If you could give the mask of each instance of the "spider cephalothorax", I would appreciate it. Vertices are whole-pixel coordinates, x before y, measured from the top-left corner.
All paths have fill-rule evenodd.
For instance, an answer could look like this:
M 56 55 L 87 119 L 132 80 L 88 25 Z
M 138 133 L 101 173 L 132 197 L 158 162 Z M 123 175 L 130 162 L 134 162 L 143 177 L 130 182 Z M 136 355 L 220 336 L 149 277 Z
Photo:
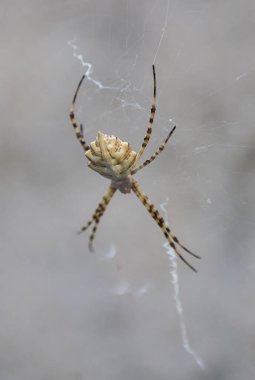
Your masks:
M 153 64 L 154 91 L 150 117 L 146 135 L 145 135 L 143 143 L 138 153 L 132 151 L 128 143 L 114 136 L 110 136 L 98 131 L 97 139 L 88 146 L 84 138 L 82 125 L 78 126 L 75 118 L 74 107 L 75 101 L 80 87 L 86 75 L 81 78 L 77 88 L 71 105 L 70 118 L 77 137 L 82 146 L 85 151 L 85 155 L 89 161 L 88 166 L 103 176 L 111 180 L 111 183 L 108 189 L 91 218 L 86 225 L 81 228 L 80 232 L 85 231 L 93 222 L 94 224 L 89 242 L 89 247 L 92 251 L 92 245 L 99 222 L 116 190 L 126 194 L 133 191 L 146 208 L 161 229 L 174 251 L 192 270 L 196 271 L 194 267 L 184 258 L 177 248 L 177 245 L 196 258 L 200 258 L 182 245 L 178 239 L 171 231 L 158 211 L 141 189 L 137 182 L 134 180 L 133 175 L 153 161 L 164 149 L 175 128 L 172 129 L 165 140 L 151 157 L 139 166 L 136 166 L 148 143 L 151 135 L 153 122 L 156 109 L 156 83 L 155 68 Z

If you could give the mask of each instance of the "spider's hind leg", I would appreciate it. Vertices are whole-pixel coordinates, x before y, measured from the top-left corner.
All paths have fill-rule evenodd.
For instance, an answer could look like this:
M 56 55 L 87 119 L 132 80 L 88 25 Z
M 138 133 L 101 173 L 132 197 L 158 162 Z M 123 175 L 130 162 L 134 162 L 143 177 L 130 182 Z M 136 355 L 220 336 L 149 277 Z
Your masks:
M 76 233 L 80 234 L 86 230 L 87 230 L 87 229 L 93 222 L 93 216 L 92 219 L 88 221 L 89 222 L 85 225 L 81 227 L 81 229 Z M 93 215 L 94 217 L 94 214 Z
M 161 216 L 159 212 L 155 207 L 150 201 L 148 197 L 146 195 L 141 189 L 137 182 L 133 179 L 132 188 L 132 189 L 136 195 L 143 204 L 147 210 L 151 215 L 161 229 L 168 241 L 170 245 L 174 250 L 177 256 L 188 266 L 195 272 L 196 272 L 196 270 L 182 255 L 178 250 L 176 246 L 176 244 L 177 244 L 184 249 L 184 250 L 192 255 L 197 258 L 201 258 L 200 257 L 194 254 L 181 244 L 175 235 L 173 235 L 170 229 L 166 224 L 163 217 Z
M 95 217 L 95 223 L 93 227 L 92 232 L 89 237 L 89 249 L 92 253 L 94 251 L 93 246 L 93 241 L 95 237 L 98 225 L 100 221 L 100 219 L 103 215 L 106 208 L 105 206 L 104 210 L 101 211 L 103 212 L 98 213 Z
M 84 232 L 94 221 L 94 225 L 92 231 L 92 232 L 89 238 L 89 247 L 90 251 L 93 251 L 93 245 L 92 245 L 97 229 L 99 223 L 101 218 L 103 215 L 109 203 L 113 196 L 116 191 L 117 190 L 110 185 L 106 193 L 103 197 L 97 208 L 92 216 L 91 220 L 89 220 L 87 224 L 82 227 L 79 232 L 80 233 Z
M 168 235 L 169 236 L 170 236 L 173 241 L 177 244 L 184 250 L 191 255 L 196 258 L 201 259 L 201 257 L 200 256 L 195 254 L 188 249 L 182 244 L 181 244 L 179 240 L 171 231 L 169 227 L 166 227 L 166 231 Z

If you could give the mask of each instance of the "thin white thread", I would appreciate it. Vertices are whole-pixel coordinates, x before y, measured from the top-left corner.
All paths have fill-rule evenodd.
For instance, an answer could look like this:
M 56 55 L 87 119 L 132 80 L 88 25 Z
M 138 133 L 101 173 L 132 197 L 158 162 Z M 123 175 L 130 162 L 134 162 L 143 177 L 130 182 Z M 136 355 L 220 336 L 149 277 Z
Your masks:
M 67 42 L 69 46 L 73 49 L 73 57 L 79 60 L 80 61 L 82 66 L 87 68 L 86 72 L 85 73 L 86 79 L 90 81 L 100 89 L 120 90 L 121 88 L 122 87 L 106 86 L 101 83 L 103 82 L 98 81 L 95 79 L 91 77 L 91 75 L 93 72 L 93 68 L 91 63 L 84 60 L 83 55 L 79 52 L 79 48 L 77 44 L 76 46 L 76 38 L 75 38 L 72 40 Z
M 174 250 L 170 247 L 168 242 L 165 242 L 163 245 L 169 258 L 170 268 L 171 282 L 173 285 L 174 295 L 174 299 L 178 316 L 179 318 L 179 323 L 181 334 L 184 349 L 192 356 L 197 364 L 201 370 L 205 370 L 205 365 L 203 361 L 200 357 L 191 347 L 187 333 L 187 329 L 184 317 L 184 313 L 182 304 L 180 296 L 177 259 Z M 166 198 L 166 202 L 160 204 L 160 208 L 163 210 L 165 219 L 168 225 L 168 219 L 166 207 L 168 203 L 168 198 Z
M 166 14 L 164 26 L 163 25 L 161 37 L 158 45 L 156 51 L 153 61 L 153 64 L 155 64 L 156 59 L 162 42 L 164 37 L 168 22 L 169 6 L 170 1 L 168 0 Z

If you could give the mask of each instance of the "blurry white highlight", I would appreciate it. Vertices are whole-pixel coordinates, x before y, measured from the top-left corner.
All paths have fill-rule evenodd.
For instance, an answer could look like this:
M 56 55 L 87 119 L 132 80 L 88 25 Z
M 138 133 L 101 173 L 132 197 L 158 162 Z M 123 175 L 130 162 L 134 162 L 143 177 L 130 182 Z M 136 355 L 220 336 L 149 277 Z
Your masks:
M 101 255 L 100 253 L 100 259 L 103 260 L 110 260 L 114 259 L 117 254 L 117 250 L 115 246 L 113 245 L 111 245 L 109 249 L 104 251 Z
M 148 283 L 145 284 L 139 287 L 132 287 L 131 284 L 126 281 L 123 281 L 113 289 L 113 293 L 117 294 L 118 295 L 128 295 L 126 294 L 132 295 L 138 297 L 140 297 L 144 295 L 148 292 L 151 287 L 152 286 Z

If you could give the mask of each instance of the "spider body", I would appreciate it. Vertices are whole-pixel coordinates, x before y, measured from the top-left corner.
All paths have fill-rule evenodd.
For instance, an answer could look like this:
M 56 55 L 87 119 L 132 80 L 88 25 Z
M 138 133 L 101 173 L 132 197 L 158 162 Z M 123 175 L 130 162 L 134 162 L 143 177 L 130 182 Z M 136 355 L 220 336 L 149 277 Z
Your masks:
M 114 194 L 118 190 L 124 194 L 129 194 L 132 190 L 142 203 L 163 232 L 170 245 L 183 262 L 187 265 L 194 271 L 196 270 L 183 256 L 179 251 L 177 245 L 194 257 L 200 258 L 185 247 L 180 242 L 170 229 L 159 212 L 151 202 L 147 196 L 141 189 L 138 183 L 134 180 L 133 175 L 138 171 L 142 169 L 153 161 L 164 149 L 168 141 L 176 127 L 172 129 L 165 140 L 151 157 L 138 166 L 136 166 L 144 151 L 150 139 L 154 117 L 156 110 L 156 81 L 155 68 L 153 64 L 154 90 L 150 117 L 145 137 L 141 147 L 138 153 L 132 150 L 128 142 L 123 141 L 117 137 L 99 132 L 96 139 L 88 146 L 84 138 L 83 129 L 82 125 L 78 126 L 75 116 L 74 107 L 77 95 L 85 76 L 84 74 L 81 79 L 76 90 L 71 106 L 70 113 L 70 119 L 74 129 L 77 138 L 85 151 L 85 155 L 89 162 L 87 166 L 112 182 L 90 220 L 81 228 L 80 232 L 84 231 L 92 224 L 94 224 L 89 241 L 89 247 L 92 251 L 92 245 L 97 229 L 99 222 Z
M 114 181 L 119 181 L 123 179 L 127 178 L 134 163 L 136 159 L 137 153 L 131 150 L 129 144 L 114 136 L 110 136 L 99 132 L 96 140 L 90 144 L 90 149 L 86 151 L 85 155 L 90 162 L 89 162 L 88 166 L 93 170 L 97 172 L 103 176 Z

